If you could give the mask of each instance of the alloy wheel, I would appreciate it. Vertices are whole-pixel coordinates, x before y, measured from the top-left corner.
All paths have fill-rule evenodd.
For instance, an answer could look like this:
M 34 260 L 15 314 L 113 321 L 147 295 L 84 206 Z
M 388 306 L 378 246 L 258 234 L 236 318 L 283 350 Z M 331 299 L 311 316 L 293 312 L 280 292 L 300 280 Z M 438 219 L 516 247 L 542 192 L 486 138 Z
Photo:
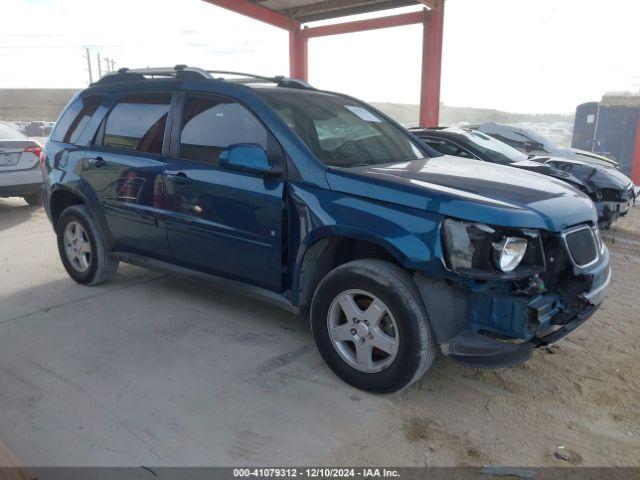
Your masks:
M 327 326 L 332 344 L 342 359 L 352 367 L 366 373 L 377 373 L 389 367 L 395 359 L 398 352 L 400 339 L 396 322 L 389 308 L 378 298 L 369 292 L 362 290 L 353 289 L 342 292 L 334 299 L 329 308 L 327 319 Z
M 63 238 L 65 252 L 67 259 L 74 269 L 81 273 L 86 272 L 89 268 L 92 256 L 91 245 L 87 233 L 82 225 L 76 221 L 71 221 L 66 225 Z

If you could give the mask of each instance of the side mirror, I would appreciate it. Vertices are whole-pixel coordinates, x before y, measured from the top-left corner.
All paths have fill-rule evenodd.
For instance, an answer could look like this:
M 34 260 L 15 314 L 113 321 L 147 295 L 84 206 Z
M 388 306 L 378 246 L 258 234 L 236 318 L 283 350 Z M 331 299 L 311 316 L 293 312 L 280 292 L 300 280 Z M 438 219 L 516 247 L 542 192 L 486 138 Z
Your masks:
M 266 151 L 260 146 L 256 144 L 235 144 L 228 147 L 221 152 L 219 158 L 219 166 L 225 169 L 264 174 L 278 174 L 268 159 Z

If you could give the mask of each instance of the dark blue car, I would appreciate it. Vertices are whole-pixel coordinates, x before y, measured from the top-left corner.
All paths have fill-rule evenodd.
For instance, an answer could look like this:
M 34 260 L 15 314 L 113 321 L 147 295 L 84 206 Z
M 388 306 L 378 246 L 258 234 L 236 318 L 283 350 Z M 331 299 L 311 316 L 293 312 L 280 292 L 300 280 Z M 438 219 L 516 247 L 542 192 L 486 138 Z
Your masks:
M 60 118 L 45 151 L 45 205 L 57 235 L 61 259 L 69 275 L 80 284 L 94 285 L 112 279 L 120 261 L 203 278 L 276 301 L 310 319 L 314 339 L 327 364 L 344 380 L 367 391 L 391 392 L 411 384 L 430 367 L 438 349 L 451 358 L 472 366 L 503 367 L 529 360 L 534 348 L 555 343 L 587 320 L 602 302 L 610 279 L 609 254 L 599 235 L 593 203 L 581 193 L 551 178 L 502 166 L 440 155 L 379 111 L 351 97 L 317 90 L 298 80 L 222 74 L 181 66 L 169 69 L 121 71 L 104 77 L 74 98 Z

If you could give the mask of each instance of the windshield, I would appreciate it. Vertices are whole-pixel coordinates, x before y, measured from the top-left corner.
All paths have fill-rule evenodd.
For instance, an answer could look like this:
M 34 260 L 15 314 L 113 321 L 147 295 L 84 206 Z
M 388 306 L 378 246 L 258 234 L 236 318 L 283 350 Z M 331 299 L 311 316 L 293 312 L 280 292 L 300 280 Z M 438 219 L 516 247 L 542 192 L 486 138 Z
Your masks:
M 556 148 L 556 146 L 551 139 L 547 138 L 536 132 L 530 129 L 519 127 L 521 131 L 514 131 L 514 132 L 523 136 L 528 139 L 532 140 L 541 144 L 543 147 L 552 149 Z
M 330 166 L 345 167 L 402 162 L 426 157 L 428 151 L 400 129 L 379 116 L 361 103 L 335 95 L 318 92 L 282 90 L 260 90 L 255 90 L 297 134 L 323 163 Z
M 525 154 L 503 142 L 478 131 L 465 129 L 455 132 L 462 135 L 484 156 L 489 158 L 492 162 L 506 164 L 526 160 L 530 157 Z

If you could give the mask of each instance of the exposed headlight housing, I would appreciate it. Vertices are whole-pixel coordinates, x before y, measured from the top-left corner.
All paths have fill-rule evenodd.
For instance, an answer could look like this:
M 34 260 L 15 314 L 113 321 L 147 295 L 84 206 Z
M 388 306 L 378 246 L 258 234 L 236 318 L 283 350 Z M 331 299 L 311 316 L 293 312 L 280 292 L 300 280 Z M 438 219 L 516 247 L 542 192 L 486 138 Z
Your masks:
M 522 278 L 539 274 L 545 269 L 545 262 L 540 233 L 534 230 L 501 228 L 477 223 L 446 219 L 443 224 L 443 234 L 444 246 L 447 262 L 450 269 L 457 273 L 474 278 L 506 278 L 513 279 Z
M 528 245 L 528 240 L 520 237 L 505 237 L 499 242 L 493 244 L 494 249 L 493 253 L 494 261 L 498 268 L 504 272 L 510 272 L 519 266 L 525 255 Z

